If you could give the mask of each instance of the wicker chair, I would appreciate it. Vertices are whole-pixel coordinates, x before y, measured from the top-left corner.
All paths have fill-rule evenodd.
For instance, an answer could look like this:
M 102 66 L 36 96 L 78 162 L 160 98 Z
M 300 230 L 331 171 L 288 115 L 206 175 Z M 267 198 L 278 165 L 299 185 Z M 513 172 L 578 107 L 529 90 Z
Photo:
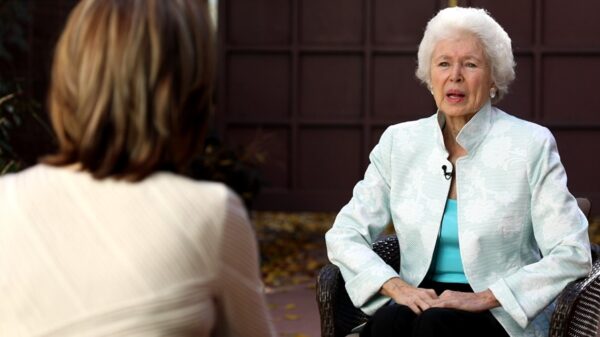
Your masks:
M 598 327 L 600 320 L 600 261 L 598 257 L 600 253 L 600 246 L 592 244 L 593 269 L 587 277 L 570 283 L 561 293 L 556 300 L 556 308 L 552 317 L 549 337 L 592 337 L 599 336 Z M 368 316 L 353 306 L 345 289 L 343 279 L 337 266 L 329 264 L 322 268 L 317 278 L 317 301 L 320 313 L 322 337 L 346 337 L 352 329 L 362 323 L 367 321 Z M 395 234 L 376 241 L 373 245 L 373 249 L 384 261 L 398 270 L 400 263 L 398 242 Z M 578 204 L 587 217 L 590 213 L 591 205 L 588 199 L 578 198 Z

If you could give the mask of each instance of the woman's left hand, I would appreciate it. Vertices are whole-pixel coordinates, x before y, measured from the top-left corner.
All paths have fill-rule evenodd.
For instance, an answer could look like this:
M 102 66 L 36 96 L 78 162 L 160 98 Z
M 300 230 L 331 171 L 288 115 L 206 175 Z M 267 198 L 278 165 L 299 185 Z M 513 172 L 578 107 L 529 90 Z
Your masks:
M 448 290 L 444 291 L 438 298 L 429 302 L 431 307 L 448 308 L 457 309 L 472 312 L 480 312 L 488 310 L 492 308 L 500 306 L 500 304 L 497 300 L 492 292 L 489 289 L 484 291 L 476 293 L 461 292 Z

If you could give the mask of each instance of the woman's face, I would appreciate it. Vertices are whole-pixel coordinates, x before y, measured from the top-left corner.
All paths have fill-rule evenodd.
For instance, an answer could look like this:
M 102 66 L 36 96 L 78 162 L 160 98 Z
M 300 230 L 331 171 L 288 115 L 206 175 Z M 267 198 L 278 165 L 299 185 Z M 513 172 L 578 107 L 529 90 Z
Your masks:
M 431 71 L 431 87 L 437 107 L 448 117 L 472 117 L 484 104 L 490 97 L 490 90 L 493 86 L 490 66 L 479 38 L 469 33 L 463 33 L 456 37 L 440 40 L 435 47 L 432 54 Z

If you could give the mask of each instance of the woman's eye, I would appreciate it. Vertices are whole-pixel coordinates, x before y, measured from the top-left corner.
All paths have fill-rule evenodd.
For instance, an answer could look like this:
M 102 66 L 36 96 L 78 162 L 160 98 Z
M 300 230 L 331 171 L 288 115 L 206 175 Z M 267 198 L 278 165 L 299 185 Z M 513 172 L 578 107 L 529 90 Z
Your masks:
M 443 67 L 448 67 L 449 65 L 449 63 L 444 61 L 442 63 L 441 61 L 438 65 L 438 66 Z
M 466 66 L 470 68 L 476 68 L 477 66 L 475 63 L 469 62 L 465 64 L 467 65 Z

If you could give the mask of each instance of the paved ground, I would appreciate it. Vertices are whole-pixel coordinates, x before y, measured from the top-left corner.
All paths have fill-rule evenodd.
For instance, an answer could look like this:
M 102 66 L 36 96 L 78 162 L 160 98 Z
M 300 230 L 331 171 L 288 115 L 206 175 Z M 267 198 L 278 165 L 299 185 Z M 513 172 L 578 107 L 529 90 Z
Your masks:
M 267 292 L 267 300 L 274 325 L 278 333 L 278 337 L 320 337 L 320 324 L 314 286 L 318 271 L 327 261 L 324 237 L 325 232 L 329 229 L 333 221 L 335 213 L 292 213 L 270 212 L 255 212 L 252 218 L 255 225 L 260 246 L 261 256 L 261 269 Z
M 306 285 L 298 285 L 294 286 L 276 289 L 267 294 L 267 300 L 273 321 L 279 337 L 317 337 L 321 336 L 320 331 L 319 315 L 315 298 L 315 293 L 314 286 Z

